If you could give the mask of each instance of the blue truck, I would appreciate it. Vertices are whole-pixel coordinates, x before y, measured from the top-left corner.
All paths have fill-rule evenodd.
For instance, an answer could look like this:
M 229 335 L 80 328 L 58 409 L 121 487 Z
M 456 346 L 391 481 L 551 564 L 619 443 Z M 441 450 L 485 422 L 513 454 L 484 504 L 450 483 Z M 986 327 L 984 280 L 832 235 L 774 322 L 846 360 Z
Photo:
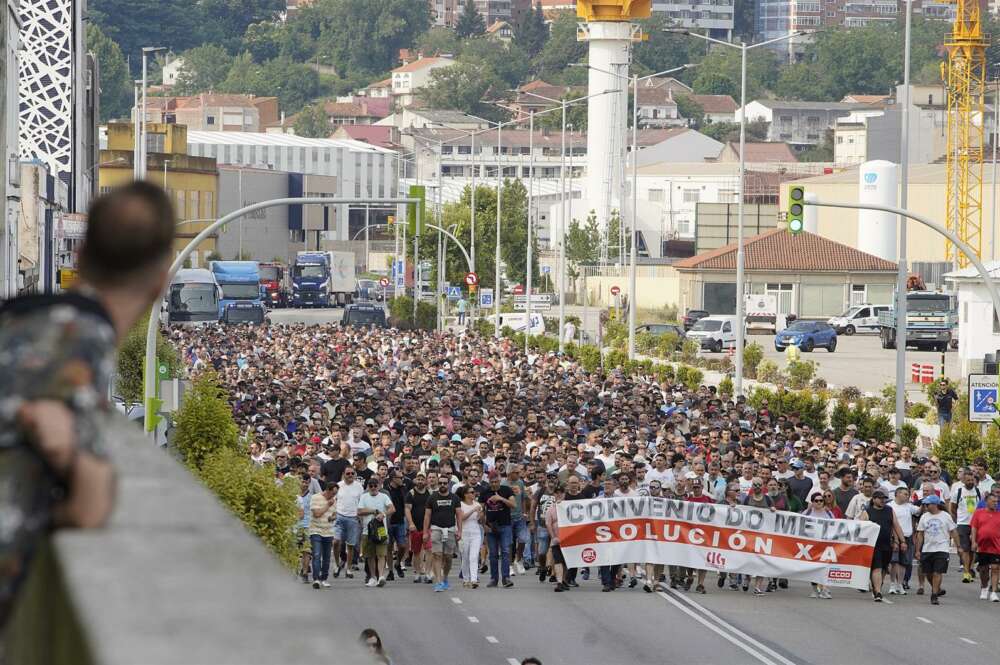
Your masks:
M 262 323 L 264 319 L 265 309 L 260 286 L 260 273 L 258 263 L 254 261 L 212 261 L 210 267 L 222 291 L 222 295 L 219 301 L 219 320 L 224 323 Z
M 292 307 L 329 307 L 337 305 L 346 305 L 352 302 L 356 285 L 355 278 L 354 253 L 349 251 L 303 251 L 298 253 L 292 271 Z
M 905 346 L 925 350 L 947 351 L 957 330 L 958 321 L 956 300 L 954 294 L 924 291 L 911 291 L 906 294 L 906 333 Z M 895 349 L 898 342 L 896 335 L 896 320 L 894 308 L 889 308 L 878 315 L 881 345 L 883 349 Z

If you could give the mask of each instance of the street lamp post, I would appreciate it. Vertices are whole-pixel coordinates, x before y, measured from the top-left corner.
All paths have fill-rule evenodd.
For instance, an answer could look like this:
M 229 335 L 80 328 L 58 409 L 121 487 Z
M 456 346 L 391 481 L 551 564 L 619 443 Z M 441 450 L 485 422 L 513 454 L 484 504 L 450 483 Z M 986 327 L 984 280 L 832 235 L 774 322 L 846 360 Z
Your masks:
M 901 433 L 905 418 L 906 393 L 905 389 L 906 373 L 905 369 L 906 339 L 906 286 L 908 275 L 907 246 L 907 224 L 905 219 L 899 218 L 899 246 L 897 260 L 896 319 L 896 382 L 895 419 L 896 439 L 901 442 Z M 906 0 L 904 51 L 904 68 L 901 121 L 900 164 L 900 194 L 899 207 L 906 210 L 908 201 L 908 171 L 909 159 L 908 150 L 909 128 L 911 36 L 912 10 L 912 0 Z
M 141 149 L 140 150 L 140 176 L 145 177 L 147 166 L 147 133 L 146 126 L 147 122 L 146 118 L 147 108 L 147 67 L 148 57 L 150 54 L 166 50 L 166 47 L 142 47 L 142 87 L 141 110 L 141 121 L 139 135 Z
M 772 39 L 748 45 L 746 41 L 736 44 L 686 30 L 666 30 L 695 37 L 708 42 L 741 50 L 740 152 L 738 193 L 738 215 L 736 273 L 736 341 L 734 371 L 735 375 L 734 388 L 734 395 L 738 396 L 743 394 L 743 371 L 745 332 L 744 312 L 745 308 L 744 296 L 745 286 L 744 218 L 745 160 L 746 127 L 747 57 L 749 50 L 784 41 L 807 34 L 807 31 L 798 31 Z

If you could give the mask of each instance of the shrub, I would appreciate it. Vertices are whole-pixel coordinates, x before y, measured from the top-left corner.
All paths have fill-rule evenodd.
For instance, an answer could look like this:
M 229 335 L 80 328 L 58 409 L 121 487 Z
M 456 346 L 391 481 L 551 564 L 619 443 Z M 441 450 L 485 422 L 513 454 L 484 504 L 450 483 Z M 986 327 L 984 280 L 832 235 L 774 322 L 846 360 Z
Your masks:
M 919 431 L 916 426 L 910 423 L 904 423 L 900 431 L 900 436 L 903 444 L 909 446 L 913 446 L 919 433 Z
M 658 337 L 648 332 L 641 332 L 636 335 L 636 349 L 638 353 L 647 354 L 655 350 L 658 343 Z
M 600 349 L 594 345 L 585 344 L 577 347 L 577 358 L 579 363 L 586 371 L 591 372 L 597 371 L 601 365 L 601 356 Z
M 700 343 L 691 339 L 685 339 L 681 346 L 681 362 L 692 364 L 696 361 L 698 351 L 700 350 Z
M 294 526 L 298 519 L 297 498 L 298 480 L 293 476 L 290 482 L 279 484 L 275 482 L 273 467 L 258 467 L 249 460 L 243 452 L 223 447 L 205 458 L 198 474 L 202 482 L 217 495 L 221 502 L 231 511 L 289 568 L 294 568 L 297 556 L 294 537 Z
M 627 351 L 617 348 L 609 351 L 605 354 L 604 361 L 604 367 L 609 371 L 613 369 L 623 367 L 628 359 Z
M 718 391 L 720 395 L 728 399 L 733 395 L 734 387 L 732 378 L 727 375 L 719 382 Z
M 115 390 L 127 408 L 144 402 L 144 376 L 146 337 L 149 318 L 145 316 L 130 330 L 123 341 L 118 355 L 115 382 Z M 166 364 L 169 378 L 177 377 L 181 367 L 180 358 L 175 348 L 164 339 L 159 328 L 156 333 L 156 353 L 158 364 Z
M 614 348 L 624 348 L 627 343 L 628 335 L 627 324 L 614 320 L 609 320 L 605 326 L 603 341 L 606 346 Z
M 781 380 L 782 376 L 781 372 L 776 363 L 767 359 L 763 359 L 757 366 L 756 370 L 757 380 L 767 383 L 776 383 Z
M 854 386 L 846 386 L 841 391 L 841 397 L 845 399 L 849 402 L 854 402 L 861 398 L 862 394 L 858 388 Z
M 414 326 L 413 309 L 413 298 L 408 296 L 400 296 L 389 300 L 389 324 L 394 327 L 405 330 L 414 328 L 425 330 L 435 330 L 437 325 L 437 306 L 433 303 L 417 301 L 416 326 Z
M 937 442 L 932 449 L 932 453 L 938 457 L 943 467 L 954 477 L 957 469 L 970 463 L 974 458 L 985 455 L 983 440 L 979 430 L 979 425 L 966 421 L 958 423 L 953 423 L 951 427 L 943 428 Z
M 659 382 L 673 382 L 676 378 L 674 367 L 668 364 L 659 364 L 654 366 L 654 374 Z
M 743 359 L 743 373 L 745 378 L 755 378 L 757 374 L 757 368 L 764 356 L 764 351 L 762 346 L 757 341 L 749 344 L 744 348 Z
M 174 438 L 174 444 L 180 454 L 182 460 L 192 469 L 200 469 L 206 458 L 212 454 L 221 450 L 238 450 L 238 430 L 233 419 L 232 410 L 218 382 L 217 375 L 212 371 L 206 371 L 195 378 L 192 387 L 185 395 L 181 407 L 176 414 L 176 428 Z
M 887 411 L 895 412 L 896 392 L 896 385 L 893 383 L 889 383 L 884 386 L 881 391 L 882 402 L 881 406 Z M 904 401 L 905 399 L 905 393 L 904 395 Z
M 678 368 L 678 380 L 683 382 L 684 386 L 689 390 L 695 390 L 702 384 L 704 375 L 700 370 L 694 367 L 688 367 L 683 379 L 682 380 L 679 374 L 680 368 Z
M 850 416 L 851 410 L 847 399 L 842 396 L 835 405 L 830 416 L 830 424 L 838 441 L 846 432 L 847 425 L 851 424 Z
M 674 333 L 666 333 L 657 337 L 656 345 L 654 353 L 661 358 L 670 358 L 673 353 L 678 349 L 681 343 L 679 336 Z
M 807 387 L 815 375 L 816 369 L 816 362 L 807 360 L 793 360 L 788 363 L 787 371 L 789 379 L 789 384 L 792 388 L 799 389 Z
M 907 406 L 906 411 L 907 418 L 908 417 L 916 419 L 921 419 L 925 418 L 930 410 L 931 410 L 928 404 L 921 402 L 917 402 Z
M 767 408 L 772 418 L 782 415 L 798 414 L 800 421 L 805 423 L 815 430 L 826 429 L 828 400 L 826 396 L 809 390 L 791 391 L 782 389 L 772 390 L 758 386 L 748 395 L 748 402 L 753 408 L 758 410 L 762 408 L 765 400 L 768 404 Z

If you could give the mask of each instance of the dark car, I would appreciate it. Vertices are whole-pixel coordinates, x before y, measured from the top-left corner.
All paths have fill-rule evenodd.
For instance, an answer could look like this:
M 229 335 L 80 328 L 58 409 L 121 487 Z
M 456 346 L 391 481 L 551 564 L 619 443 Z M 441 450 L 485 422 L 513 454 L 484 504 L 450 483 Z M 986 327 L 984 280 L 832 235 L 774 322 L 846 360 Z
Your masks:
M 384 291 L 377 281 L 370 279 L 358 279 L 355 299 L 361 301 L 384 301 Z
M 776 335 L 774 343 L 776 351 L 783 351 L 789 346 L 798 346 L 801 351 L 809 352 L 816 348 L 825 348 L 831 353 L 836 350 L 837 342 L 837 331 L 826 322 L 818 321 L 801 321 L 794 322 Z
M 688 331 L 697 321 L 710 315 L 709 312 L 705 310 L 691 309 L 683 316 L 682 323 L 684 331 Z
M 341 323 L 344 326 L 372 326 L 380 328 L 384 328 L 388 327 L 385 311 L 382 306 L 371 303 L 354 303 L 346 306 Z
M 672 333 L 676 335 L 680 338 L 684 338 L 685 334 L 685 330 L 681 326 L 674 324 L 663 324 L 658 323 L 654 324 L 646 324 L 637 326 L 636 333 L 649 333 L 655 336 L 660 336 L 665 334 Z

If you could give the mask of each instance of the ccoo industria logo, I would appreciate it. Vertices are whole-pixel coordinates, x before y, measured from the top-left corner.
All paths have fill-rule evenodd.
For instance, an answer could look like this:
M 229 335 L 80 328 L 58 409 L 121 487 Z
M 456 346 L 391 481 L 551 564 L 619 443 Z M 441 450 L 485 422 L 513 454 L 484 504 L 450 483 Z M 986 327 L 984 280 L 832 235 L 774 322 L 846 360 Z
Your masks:
M 711 551 L 706 554 L 706 562 L 710 567 L 718 569 L 724 569 L 726 565 L 726 557 L 717 551 Z
M 864 174 L 864 179 L 866 184 L 874 184 L 877 180 L 877 172 L 869 172 Z

